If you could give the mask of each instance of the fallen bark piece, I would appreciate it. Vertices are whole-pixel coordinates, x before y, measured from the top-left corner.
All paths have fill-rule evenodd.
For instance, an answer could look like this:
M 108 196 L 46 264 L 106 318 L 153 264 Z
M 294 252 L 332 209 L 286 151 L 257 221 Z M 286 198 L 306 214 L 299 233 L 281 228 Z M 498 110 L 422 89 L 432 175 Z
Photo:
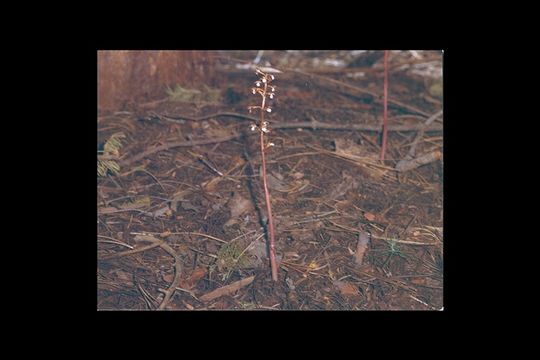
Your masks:
M 251 276 L 238 281 L 237 281 L 229 285 L 224 286 L 204 295 L 199 298 L 200 300 L 205 302 L 213 300 L 222 296 L 231 294 L 253 282 L 255 276 Z
M 345 281 L 335 281 L 334 280 L 333 285 L 338 288 L 338 289 L 342 295 L 356 295 L 359 293 L 357 287 L 350 283 Z
M 365 231 L 360 231 L 355 256 L 355 262 L 357 267 L 363 264 L 363 260 L 366 249 L 367 251 L 367 246 L 369 242 L 369 235 L 370 234 Z
M 435 151 L 430 153 L 429 153 L 413 159 L 409 160 L 403 160 L 399 161 L 395 168 L 396 171 L 402 172 L 409 171 L 432 162 L 436 161 L 442 157 L 442 153 L 439 151 Z

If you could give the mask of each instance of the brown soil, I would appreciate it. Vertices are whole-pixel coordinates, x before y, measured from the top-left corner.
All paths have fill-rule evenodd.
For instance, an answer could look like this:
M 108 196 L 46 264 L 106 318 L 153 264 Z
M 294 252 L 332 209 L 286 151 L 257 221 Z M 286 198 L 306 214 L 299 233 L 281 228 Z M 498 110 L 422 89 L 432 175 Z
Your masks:
M 101 113 L 98 119 L 98 139 L 101 144 L 118 132 L 125 134 L 119 153 L 120 173 L 98 178 L 98 309 L 158 310 L 175 278 L 175 269 L 181 269 L 178 285 L 164 309 L 173 310 L 440 310 L 443 306 L 443 158 L 405 172 L 394 171 L 397 162 L 406 156 L 417 131 L 390 132 L 384 164 L 379 159 L 381 134 L 373 131 L 345 130 L 349 125 L 381 125 L 383 111 L 382 98 L 369 93 L 382 94 L 384 76 L 381 59 L 347 60 L 353 68 L 338 68 L 313 64 L 313 57 L 343 59 L 345 52 L 265 52 L 263 58 L 281 69 L 299 69 L 302 73 L 289 70 L 276 74 L 277 98 L 267 119 L 273 124 L 290 124 L 313 121 L 340 126 L 340 130 L 275 127 L 268 137 L 276 145 L 268 151 L 267 160 L 280 268 L 278 283 L 272 281 L 266 246 L 265 208 L 261 182 L 258 137 L 249 130 L 250 119 L 234 116 L 215 116 L 202 120 L 187 119 L 226 112 L 249 116 L 246 106 L 257 105 L 257 98 L 249 92 L 256 78 L 253 71 L 237 69 L 231 59 L 219 59 L 218 80 L 221 98 L 208 100 L 202 96 L 185 101 L 167 100 L 137 105 L 120 112 Z M 441 52 L 392 52 L 390 58 L 389 95 L 395 102 L 389 104 L 389 125 L 417 126 L 442 109 L 442 101 L 433 85 L 436 81 L 418 71 L 416 65 L 430 63 L 441 68 Z M 416 149 L 417 156 L 442 150 L 442 116 L 425 132 Z M 175 258 L 156 242 L 154 247 L 138 252 L 114 255 L 152 245 L 152 241 L 162 241 L 175 251 L 181 264 L 175 267 Z M 257 52 L 227 52 L 224 57 L 252 60 Z M 179 142 L 186 144 L 152 152 L 152 148 Z M 212 140 L 216 143 L 190 146 L 189 141 Z M 346 74 L 363 71 L 363 76 L 355 79 Z M 370 238 L 366 246 L 359 242 L 367 233 Z M 149 155 L 135 161 L 130 160 L 145 152 Z M 340 83 L 352 85 L 357 91 Z

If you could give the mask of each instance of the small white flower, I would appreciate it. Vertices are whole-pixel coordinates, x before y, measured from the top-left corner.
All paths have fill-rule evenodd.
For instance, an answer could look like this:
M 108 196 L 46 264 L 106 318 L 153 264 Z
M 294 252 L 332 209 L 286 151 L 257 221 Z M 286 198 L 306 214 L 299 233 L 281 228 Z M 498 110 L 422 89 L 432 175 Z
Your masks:
M 264 83 L 268 82 L 267 81 L 266 78 L 263 78 L 262 81 Z
M 256 94 L 256 90 L 254 87 L 252 90 L 253 95 L 254 94 Z
M 274 80 L 275 79 L 274 75 L 270 75 L 271 79 Z
M 273 99 L 274 95 L 274 93 L 270 93 L 269 98 L 272 99 Z
M 261 85 L 262 84 L 258 81 L 254 83 L 257 85 L 255 86 L 260 87 Z
M 271 108 L 267 108 L 266 111 L 270 113 L 271 111 L 272 113 L 272 109 Z
M 275 144 L 271 142 L 269 143 L 268 144 L 269 147 L 275 146 Z
M 254 124 L 251 124 L 250 126 L 250 130 L 252 131 L 256 131 L 254 130 L 258 127 Z
M 268 128 L 264 127 L 261 129 L 264 133 L 269 133 L 269 132 Z

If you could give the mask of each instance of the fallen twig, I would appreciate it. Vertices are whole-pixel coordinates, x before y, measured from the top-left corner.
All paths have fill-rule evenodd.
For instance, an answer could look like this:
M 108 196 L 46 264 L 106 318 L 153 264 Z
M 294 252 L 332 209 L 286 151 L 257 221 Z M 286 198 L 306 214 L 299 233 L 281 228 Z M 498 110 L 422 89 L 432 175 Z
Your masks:
M 108 260 L 134 254 L 148 250 L 155 248 L 160 246 L 160 244 L 153 244 L 149 245 L 136 248 L 135 249 L 117 253 L 101 257 L 99 260 L 102 261 Z
M 252 283 L 255 277 L 256 276 L 251 276 L 240 280 L 212 291 L 198 298 L 202 301 L 207 302 L 225 295 L 231 294 L 244 287 Z
M 126 247 L 130 249 L 133 249 L 133 247 L 118 240 L 111 237 L 100 235 L 97 236 L 102 238 L 109 239 L 110 240 L 98 240 L 98 243 L 109 243 L 119 245 Z
M 178 141 L 165 143 L 159 146 L 151 148 L 139 154 L 127 159 L 123 160 L 118 164 L 121 166 L 127 166 L 156 153 L 178 147 L 188 147 L 211 144 L 229 141 L 241 137 L 241 133 L 233 133 L 227 136 L 205 139 L 186 141 Z M 307 128 L 315 130 L 320 129 L 330 130 L 359 131 L 371 131 L 376 132 L 380 131 L 380 126 L 376 125 L 362 124 L 342 125 L 317 122 L 301 122 L 297 123 L 274 123 L 272 126 L 273 129 L 286 129 Z M 394 125 L 388 127 L 388 131 L 401 132 L 418 131 L 422 125 Z M 425 129 L 425 132 L 438 132 L 442 131 L 442 127 L 438 126 Z M 215 114 L 211 116 L 218 116 L 221 114 Z
M 211 144 L 228 141 L 237 138 L 242 134 L 235 133 L 228 136 L 206 139 L 187 141 L 181 141 L 165 143 L 161 145 L 147 150 L 141 153 L 130 158 L 124 160 L 120 162 L 120 166 L 125 166 L 129 165 L 146 157 L 155 153 L 177 147 L 195 146 L 202 145 Z
M 413 159 L 405 160 L 401 160 L 396 166 L 395 170 L 401 172 L 405 172 L 417 168 L 421 166 L 438 160 L 442 157 L 442 152 L 438 151 L 431 152 Z
M 340 81 L 327 77 L 305 72 L 298 70 L 291 69 L 291 71 L 307 76 L 311 78 L 319 81 L 319 83 L 324 82 L 328 82 L 332 84 L 342 86 L 355 91 L 358 93 L 362 93 L 370 95 L 373 97 L 375 102 L 381 102 L 381 98 L 380 94 L 375 93 L 371 91 L 354 86 L 344 82 Z M 413 112 L 429 117 L 429 114 L 413 106 L 405 104 L 401 102 L 394 99 L 389 98 L 388 102 Z M 324 84 L 318 84 L 324 87 Z
M 372 234 L 371 237 L 373 239 L 389 241 L 411 245 L 431 246 L 440 245 L 437 243 L 424 243 L 420 242 L 408 241 L 390 238 L 376 236 Z
M 165 241 L 158 239 L 151 235 L 137 235 L 134 240 L 137 241 L 145 241 L 153 243 L 147 246 L 107 256 L 101 258 L 101 260 L 106 260 L 114 258 L 133 254 L 147 250 L 157 247 L 160 247 L 173 257 L 175 260 L 175 275 L 173 280 L 169 288 L 165 291 L 165 295 L 163 300 L 159 306 L 157 310 L 163 310 L 171 299 L 174 292 L 179 285 L 181 273 L 182 273 L 182 263 L 180 258 L 174 249 L 168 245 Z
M 414 158 L 416 154 L 416 149 L 425 132 L 426 132 L 427 127 L 431 125 L 435 119 L 442 115 L 443 110 L 439 111 L 427 119 L 424 124 L 421 125 L 415 138 L 411 144 L 411 146 L 406 156 L 396 164 L 395 169 L 402 172 L 413 169 L 424 164 L 437 160 L 440 156 L 440 152 L 436 152 L 429 154 L 423 156 L 416 159 Z
M 204 237 L 223 243 L 228 243 L 228 242 L 210 235 L 196 232 L 171 232 L 166 234 L 168 235 L 166 236 L 173 235 L 178 235 L 183 234 L 200 236 Z M 147 232 L 143 233 L 135 232 L 131 232 L 131 234 L 136 235 L 144 235 L 157 234 L 161 234 L 163 233 L 155 232 Z
M 351 131 L 349 130 L 364 131 L 372 131 L 376 132 L 380 131 L 380 125 L 360 124 L 338 124 L 313 121 L 311 122 L 299 122 L 295 123 L 283 122 L 276 122 L 272 124 L 272 129 L 304 128 L 317 129 L 340 130 Z M 183 119 L 185 120 L 198 121 L 216 117 L 235 117 L 248 120 L 258 121 L 258 119 L 251 116 L 238 113 L 228 112 L 221 112 L 198 117 L 194 117 L 186 115 L 159 115 L 162 119 L 172 122 L 178 122 Z M 442 131 L 442 127 L 438 126 L 436 127 L 426 128 L 425 124 L 407 125 L 399 125 L 389 126 L 388 131 L 401 132 L 418 131 L 424 128 L 426 132 L 438 132 Z

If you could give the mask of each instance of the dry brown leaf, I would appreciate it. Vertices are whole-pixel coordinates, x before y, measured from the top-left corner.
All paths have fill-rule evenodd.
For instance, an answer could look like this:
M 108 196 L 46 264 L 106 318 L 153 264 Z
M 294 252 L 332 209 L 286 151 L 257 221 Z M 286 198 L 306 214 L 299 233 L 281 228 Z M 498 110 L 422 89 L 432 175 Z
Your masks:
M 244 198 L 240 193 L 241 192 L 236 192 L 233 197 L 229 200 L 228 205 L 230 209 L 231 217 L 224 225 L 227 226 L 234 224 L 239 216 L 249 211 L 253 210 L 253 205 L 252 201 Z
M 195 309 L 191 304 L 187 303 L 184 301 L 183 302 L 183 303 L 186 307 L 188 310 L 193 310 Z
M 200 280 L 206 275 L 207 269 L 202 267 L 198 267 L 200 268 L 196 268 L 186 280 L 181 280 L 180 283 L 180 287 L 187 290 L 191 290 L 197 283 Z
M 376 217 L 376 215 L 372 213 L 368 212 L 367 211 L 364 215 L 365 218 L 369 221 L 375 221 Z
M 168 283 L 171 283 L 172 282 L 174 278 L 174 274 L 164 274 L 162 277 L 162 279 Z
M 344 281 L 334 281 L 333 284 L 338 288 L 342 295 L 356 295 L 358 294 L 358 290 L 356 286 L 348 282 Z
M 419 278 L 413 278 L 409 281 L 412 283 L 416 285 L 425 285 L 426 283 L 426 279 L 425 277 L 421 277 Z
M 268 173 L 267 176 L 268 187 L 270 190 L 285 191 L 287 190 L 287 186 L 285 182 L 283 181 L 283 177 L 278 173 Z
M 330 199 L 336 200 L 343 196 L 350 190 L 355 190 L 358 186 L 358 182 L 355 177 L 354 177 L 344 170 L 342 173 L 343 180 L 333 188 L 329 195 Z

